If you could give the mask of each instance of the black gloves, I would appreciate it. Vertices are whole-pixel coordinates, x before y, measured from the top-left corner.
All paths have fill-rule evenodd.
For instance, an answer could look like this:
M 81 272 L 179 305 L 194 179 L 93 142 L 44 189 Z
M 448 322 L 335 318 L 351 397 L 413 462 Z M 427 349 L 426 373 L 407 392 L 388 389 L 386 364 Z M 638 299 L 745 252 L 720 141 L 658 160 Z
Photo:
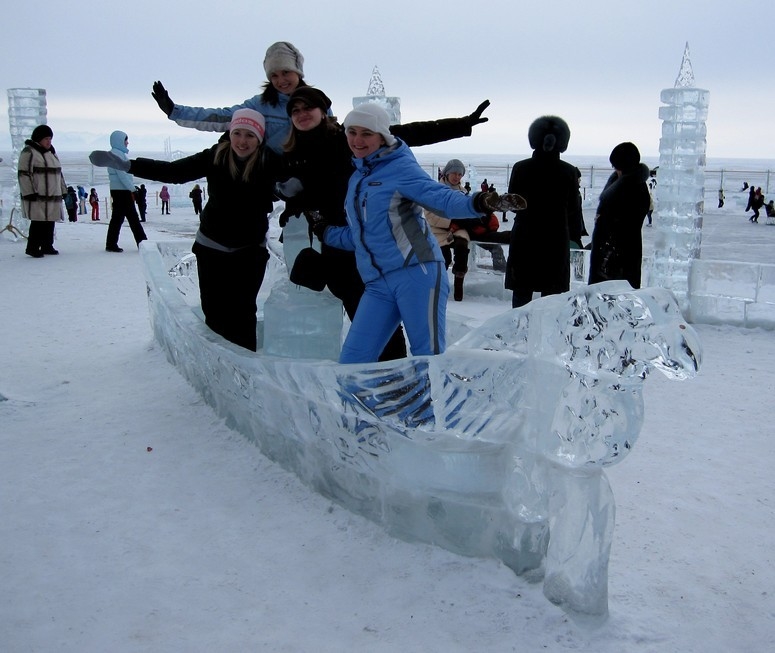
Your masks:
M 174 104 L 169 96 L 169 94 L 160 81 L 156 81 L 153 85 L 152 97 L 155 99 L 160 109 L 168 116 L 170 115 L 174 108 Z
M 476 193 L 473 200 L 475 210 L 479 213 L 505 212 L 510 211 L 514 212 L 527 208 L 527 202 L 520 195 L 511 193 L 499 195 L 495 191 Z
M 481 115 L 486 108 L 490 105 L 490 100 L 486 100 L 480 104 L 474 112 L 470 114 L 467 118 L 468 123 L 472 127 L 477 124 L 483 123 L 488 121 L 487 117 L 482 118 Z
M 304 214 L 307 219 L 312 231 L 321 243 L 324 242 L 324 234 L 325 230 L 329 225 L 323 216 L 317 211 L 304 211 Z

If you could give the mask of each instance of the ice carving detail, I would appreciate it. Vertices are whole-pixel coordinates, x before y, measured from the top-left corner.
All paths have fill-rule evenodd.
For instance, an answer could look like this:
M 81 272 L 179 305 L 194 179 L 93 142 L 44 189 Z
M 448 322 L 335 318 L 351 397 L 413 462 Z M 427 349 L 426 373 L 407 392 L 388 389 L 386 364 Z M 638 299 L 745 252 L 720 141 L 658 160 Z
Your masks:
M 179 263 L 186 244 L 143 243 L 141 247 L 153 330 L 170 359 L 222 417 L 274 459 L 324 495 L 377 522 L 397 537 L 433 543 L 463 555 L 495 557 L 530 580 L 544 579 L 544 595 L 576 618 L 599 620 L 607 615 L 607 574 L 615 508 L 604 466 L 621 461 L 636 441 L 643 419 L 642 385 L 651 370 L 658 369 L 672 379 L 692 378 L 701 363 L 701 349 L 693 330 L 685 324 L 671 292 L 657 288 L 633 290 L 625 282 L 609 282 L 542 299 L 494 317 L 449 347 L 446 354 L 364 365 L 341 365 L 325 360 L 300 360 L 246 352 L 209 331 L 178 287 L 188 266 Z

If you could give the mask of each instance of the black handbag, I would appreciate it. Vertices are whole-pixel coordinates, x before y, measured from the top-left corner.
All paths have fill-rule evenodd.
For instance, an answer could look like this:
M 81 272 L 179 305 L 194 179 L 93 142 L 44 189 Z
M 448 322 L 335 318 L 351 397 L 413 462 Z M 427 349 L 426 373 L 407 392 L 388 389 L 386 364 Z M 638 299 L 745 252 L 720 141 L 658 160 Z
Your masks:
M 327 282 L 325 272 L 323 257 L 321 253 L 311 247 L 307 247 L 300 251 L 295 260 L 289 276 L 291 282 L 318 292 L 322 291 L 325 287 Z

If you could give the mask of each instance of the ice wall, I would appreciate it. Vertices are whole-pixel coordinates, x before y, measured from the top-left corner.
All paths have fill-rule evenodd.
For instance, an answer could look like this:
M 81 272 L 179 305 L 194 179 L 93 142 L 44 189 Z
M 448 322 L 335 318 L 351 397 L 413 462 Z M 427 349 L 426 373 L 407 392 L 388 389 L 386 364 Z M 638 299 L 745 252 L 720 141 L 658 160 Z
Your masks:
M 12 145 L 12 152 L 11 163 L 15 180 L 13 194 L 15 210 L 12 221 L 15 227 L 22 228 L 26 234 L 27 228 L 26 222 L 21 215 L 21 205 L 17 175 L 19 153 L 23 149 L 25 140 L 29 138 L 34 128 L 41 124 L 46 124 L 47 120 L 46 90 L 42 89 L 30 88 L 7 88 L 9 124 Z
M 706 163 L 706 123 L 710 91 L 696 88 L 687 43 L 684 52 L 680 70 L 674 87 L 662 90 L 661 101 L 666 105 L 659 108 L 659 116 L 663 122 L 659 148 L 660 158 L 656 196 L 655 226 L 658 230 L 649 284 L 664 287 L 673 291 L 684 314 L 689 312 L 689 280 L 692 260 L 700 258 L 705 167 Z

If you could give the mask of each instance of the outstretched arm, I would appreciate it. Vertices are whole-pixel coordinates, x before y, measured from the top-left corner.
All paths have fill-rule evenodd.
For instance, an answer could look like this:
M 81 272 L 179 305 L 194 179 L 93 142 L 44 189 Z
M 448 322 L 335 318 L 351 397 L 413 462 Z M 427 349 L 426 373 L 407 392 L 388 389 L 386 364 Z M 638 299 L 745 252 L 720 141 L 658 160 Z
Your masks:
M 421 146 L 445 141 L 471 135 L 473 126 L 488 121 L 488 117 L 481 117 L 484 111 L 490 104 L 489 100 L 485 100 L 468 116 L 457 118 L 448 118 L 431 121 L 424 121 L 408 123 L 403 125 L 392 125 L 390 129 L 391 133 L 400 138 L 410 146 Z

